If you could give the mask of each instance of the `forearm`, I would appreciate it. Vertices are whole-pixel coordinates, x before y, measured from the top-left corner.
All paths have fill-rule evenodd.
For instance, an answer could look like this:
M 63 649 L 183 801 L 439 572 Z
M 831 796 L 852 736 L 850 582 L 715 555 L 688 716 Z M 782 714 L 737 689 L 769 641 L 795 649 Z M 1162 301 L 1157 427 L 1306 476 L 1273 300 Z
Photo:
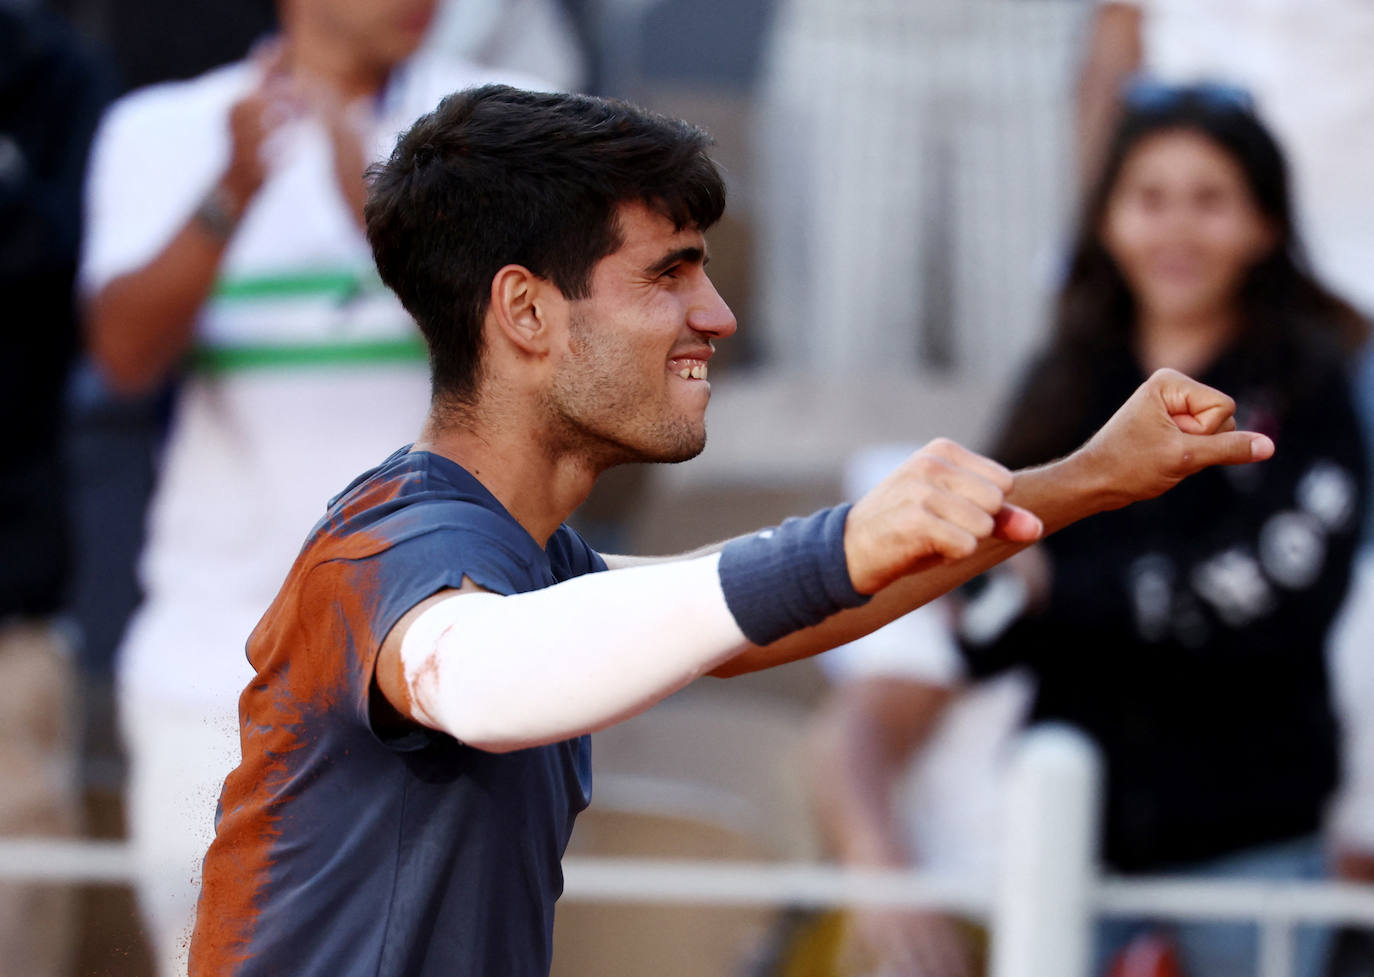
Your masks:
M 558 741 L 598 729 L 644 710 L 748 645 L 728 607 L 717 575 L 718 556 L 592 574 L 537 591 L 505 597 L 482 592 L 453 596 L 435 603 L 408 626 L 400 650 L 406 701 L 399 703 L 390 691 L 387 697 L 413 718 L 480 749 L 501 752 Z
M 229 112 L 231 151 L 226 167 L 218 173 L 208 195 L 184 219 L 164 247 L 145 264 L 106 283 L 92 298 L 88 310 L 89 349 L 115 388 L 131 393 L 153 389 L 169 376 L 193 342 L 196 321 L 215 284 L 226 251 L 237 226 L 267 177 L 259 152 L 264 140 L 278 122 L 269 118 L 275 103 L 260 91 L 237 102 Z
M 993 537 L 982 540 L 976 552 L 963 560 L 934 563 L 903 577 L 873 596 L 867 605 L 837 613 L 817 625 L 792 634 L 765 647 L 753 647 L 711 672 L 718 677 L 729 677 L 807 657 L 862 637 L 970 580 L 1028 545 Z M 1118 503 L 1108 493 L 1102 479 L 1094 474 L 1090 458 L 1082 450 L 1060 461 L 1016 473 L 1007 501 L 1035 513 L 1042 521 L 1047 534 Z
M 214 285 L 227 240 L 205 228 L 193 216 L 151 263 L 114 279 L 95 295 L 88 310 L 89 349 L 116 389 L 131 393 L 149 391 L 168 377 L 192 343 L 196 320 Z

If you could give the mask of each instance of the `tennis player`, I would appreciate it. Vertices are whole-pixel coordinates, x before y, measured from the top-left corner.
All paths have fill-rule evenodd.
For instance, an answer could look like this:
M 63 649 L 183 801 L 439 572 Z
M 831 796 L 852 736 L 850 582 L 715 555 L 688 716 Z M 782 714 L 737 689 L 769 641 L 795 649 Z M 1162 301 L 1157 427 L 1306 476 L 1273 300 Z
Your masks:
M 560 860 L 575 817 L 591 796 L 589 733 L 639 712 L 703 674 L 732 675 L 793 660 L 853 639 L 939 595 L 1042 536 L 1079 518 L 1158 494 L 1201 467 L 1265 459 L 1274 449 L 1267 437 L 1235 430 L 1230 398 L 1171 371 L 1153 375 L 1087 444 L 1061 461 L 1016 474 L 945 439 L 929 443 L 865 498 L 676 559 L 648 560 L 599 555 L 564 523 L 605 469 L 622 462 L 682 462 L 703 450 L 711 355 L 737 324 L 708 277 L 705 232 L 722 214 L 726 193 L 702 131 L 619 102 L 490 86 L 455 94 L 413 126 L 373 177 L 365 217 L 378 268 L 426 334 L 432 363 L 433 405 L 420 437 L 359 477 L 332 501 L 247 646 L 256 676 L 241 697 L 242 762 L 223 788 L 216 838 L 208 853 L 190 966 L 194 977 L 546 977 L 550 966 L 553 908 L 562 886 Z

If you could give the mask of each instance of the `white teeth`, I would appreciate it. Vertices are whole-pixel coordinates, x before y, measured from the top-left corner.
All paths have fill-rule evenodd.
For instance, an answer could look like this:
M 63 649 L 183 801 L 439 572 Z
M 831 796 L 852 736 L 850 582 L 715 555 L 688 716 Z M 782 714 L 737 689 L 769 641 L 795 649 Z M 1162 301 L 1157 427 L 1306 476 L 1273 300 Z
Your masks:
M 703 363 L 694 368 L 693 375 L 695 378 L 704 380 L 707 376 L 707 365 Z
M 701 379 L 703 380 L 707 378 L 708 369 L 706 363 L 695 363 L 693 365 L 681 368 L 676 374 L 683 379 Z
M 679 374 L 681 378 L 685 380 L 690 378 L 692 374 L 692 370 L 689 368 L 683 368 Z

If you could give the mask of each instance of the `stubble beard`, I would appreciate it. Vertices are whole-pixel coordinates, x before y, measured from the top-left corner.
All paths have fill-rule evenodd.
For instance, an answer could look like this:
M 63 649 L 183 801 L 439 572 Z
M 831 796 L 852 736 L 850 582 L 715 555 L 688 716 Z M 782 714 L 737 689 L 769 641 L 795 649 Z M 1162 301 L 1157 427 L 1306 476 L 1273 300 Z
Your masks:
M 673 416 L 666 409 L 661 417 L 642 419 L 644 405 L 659 391 L 628 386 L 623 382 L 624 364 L 633 361 L 633 355 L 617 355 L 618 351 L 593 341 L 585 321 L 574 319 L 572 326 L 573 347 L 580 351 L 571 368 L 557 378 L 545 398 L 546 415 L 550 420 L 551 450 L 583 454 L 598 471 L 626 463 L 678 463 L 696 457 L 704 450 L 706 439 L 705 423 L 686 416 Z
M 598 472 L 625 463 L 677 463 L 692 459 L 704 450 L 706 439 L 705 425 L 694 425 L 688 420 L 662 420 L 641 430 L 624 430 L 629 425 L 612 423 L 614 418 L 633 417 L 633 403 L 620 403 L 613 399 L 599 401 L 593 412 L 578 409 L 579 405 L 553 401 L 548 404 L 550 449 L 562 453 L 582 454 Z

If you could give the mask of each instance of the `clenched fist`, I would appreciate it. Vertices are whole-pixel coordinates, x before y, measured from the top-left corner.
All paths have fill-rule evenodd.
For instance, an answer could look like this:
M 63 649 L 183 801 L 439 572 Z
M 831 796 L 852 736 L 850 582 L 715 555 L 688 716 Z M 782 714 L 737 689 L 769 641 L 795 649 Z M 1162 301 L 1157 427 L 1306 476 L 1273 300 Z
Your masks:
M 1189 475 L 1213 465 L 1241 464 L 1270 458 L 1275 445 L 1264 435 L 1236 430 L 1233 399 L 1174 370 L 1162 369 L 1151 375 L 1088 442 L 1066 459 L 1046 467 L 1033 508 L 1048 514 L 1051 530 L 1089 514 L 1158 496 Z M 917 452 L 850 510 L 844 545 L 851 581 L 859 593 L 874 594 L 900 577 L 940 563 L 970 558 L 984 540 L 994 538 L 1019 543 L 1035 542 L 1046 529 L 1040 516 L 1007 500 L 1018 480 L 1006 468 L 947 439 L 936 439 Z
M 1160 369 L 1147 379 L 1095 435 L 1076 453 L 1100 493 L 1102 509 L 1117 508 L 1162 494 L 1188 476 L 1210 466 L 1241 464 L 1270 458 L 1275 444 L 1263 434 L 1236 431 L 1233 399 L 1172 369 Z
M 859 593 L 875 593 L 897 578 L 944 560 L 958 560 L 972 555 L 983 538 L 996 537 L 1017 542 L 1031 542 L 1039 538 L 1044 528 L 1034 514 L 1005 501 L 1013 486 L 1013 476 L 1006 468 L 943 437 L 927 444 L 852 507 L 846 527 L 845 551 L 852 584 Z

